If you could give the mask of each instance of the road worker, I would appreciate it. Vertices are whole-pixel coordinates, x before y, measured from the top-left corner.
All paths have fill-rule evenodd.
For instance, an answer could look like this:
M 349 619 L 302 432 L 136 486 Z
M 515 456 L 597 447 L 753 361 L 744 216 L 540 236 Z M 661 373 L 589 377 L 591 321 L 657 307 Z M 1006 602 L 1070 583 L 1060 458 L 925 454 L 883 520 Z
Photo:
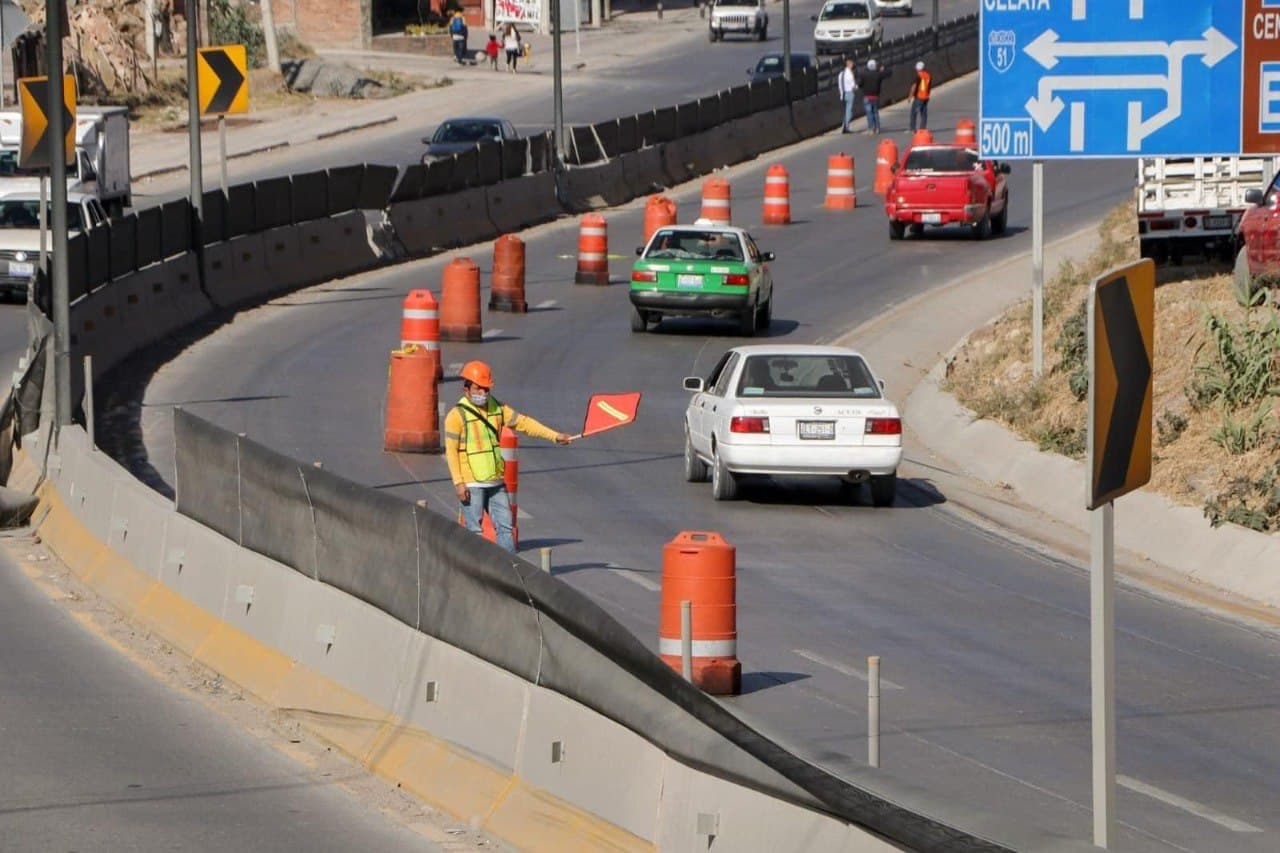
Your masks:
M 482 361 L 470 361 L 462 367 L 463 396 L 445 417 L 445 455 L 466 527 L 473 532 L 481 533 L 484 512 L 488 512 L 494 528 L 498 546 L 515 553 L 511 507 L 504 480 L 504 465 L 499 441 L 502 428 L 506 426 L 528 435 L 565 445 L 570 443 L 570 436 L 552 429 L 498 401 L 491 393 L 494 383 L 490 367 Z

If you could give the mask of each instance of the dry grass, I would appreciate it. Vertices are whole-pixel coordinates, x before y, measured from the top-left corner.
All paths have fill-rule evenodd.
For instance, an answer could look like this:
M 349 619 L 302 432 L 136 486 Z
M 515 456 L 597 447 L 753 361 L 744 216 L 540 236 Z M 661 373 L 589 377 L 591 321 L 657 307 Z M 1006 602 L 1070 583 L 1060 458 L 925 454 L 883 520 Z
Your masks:
M 1101 244 L 1088 261 L 1078 267 L 1065 264 L 1045 287 L 1045 374 L 1038 382 L 1031 379 L 1030 303 L 1021 303 L 991 324 L 974 332 L 947 368 L 947 388 L 980 417 L 993 418 L 1044 449 L 1080 458 L 1084 451 L 1087 404 L 1072 391 L 1071 374 L 1081 369 L 1083 350 L 1082 309 L 1091 279 L 1111 267 L 1138 257 L 1137 235 L 1130 207 L 1114 210 L 1100 227 Z M 1157 293 L 1153 417 L 1157 421 L 1152 480 L 1149 487 L 1180 503 L 1202 508 L 1245 480 L 1258 481 L 1280 456 L 1280 401 L 1271 397 L 1272 417 L 1260 447 L 1234 456 L 1211 437 L 1223 424 L 1223 410 L 1214 403 L 1197 412 L 1187 396 L 1195 365 L 1215 352 L 1204 319 L 1214 312 L 1234 323 L 1246 323 L 1246 312 L 1237 305 L 1230 288 L 1230 277 L 1217 268 L 1188 266 L 1161 269 Z M 1269 308 L 1253 312 L 1251 322 L 1261 322 Z M 1083 391 L 1088 378 L 1079 371 L 1076 390 Z M 1274 375 L 1280 385 L 1280 353 L 1276 353 Z

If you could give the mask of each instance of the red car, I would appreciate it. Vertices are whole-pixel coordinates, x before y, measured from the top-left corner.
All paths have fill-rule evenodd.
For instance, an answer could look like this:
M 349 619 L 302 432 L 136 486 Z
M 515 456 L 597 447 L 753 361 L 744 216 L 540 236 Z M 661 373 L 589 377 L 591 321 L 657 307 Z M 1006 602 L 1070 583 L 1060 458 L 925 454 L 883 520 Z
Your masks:
M 1236 272 L 1239 277 L 1246 273 L 1253 278 L 1263 276 L 1272 277 L 1280 275 L 1280 204 L 1280 192 L 1274 182 L 1268 190 L 1252 189 L 1247 191 L 1244 199 L 1249 206 L 1239 221 L 1238 234 L 1243 244 L 1236 261 Z
M 885 195 L 885 208 L 889 221 L 891 240 L 901 240 L 909 226 L 913 234 L 921 234 L 927 225 L 940 226 L 959 224 L 969 226 L 976 240 L 1005 232 L 1008 215 L 1008 190 L 1005 177 L 1010 173 L 1010 165 L 991 160 L 981 160 L 975 150 L 964 145 L 948 144 L 931 144 L 908 148 L 901 163 L 894 167 L 895 176 Z

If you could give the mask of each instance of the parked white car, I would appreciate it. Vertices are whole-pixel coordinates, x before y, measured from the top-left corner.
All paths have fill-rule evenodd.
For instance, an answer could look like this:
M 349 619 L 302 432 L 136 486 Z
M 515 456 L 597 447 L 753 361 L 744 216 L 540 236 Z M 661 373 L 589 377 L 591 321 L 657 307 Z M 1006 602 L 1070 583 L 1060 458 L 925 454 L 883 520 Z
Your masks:
M 841 480 L 849 497 L 860 484 L 869 482 L 874 505 L 891 506 L 896 490 L 896 473 L 902 457 L 902 424 L 898 408 L 883 396 L 883 386 L 859 353 L 844 347 L 755 345 L 730 348 L 707 377 L 685 378 L 684 389 L 694 392 L 685 414 L 684 476 L 688 482 L 703 482 L 710 476 L 715 500 L 731 500 L 736 496 L 740 479 L 749 476 L 834 476 Z
M 764 6 L 764 0 L 714 0 L 709 21 L 709 40 L 713 42 L 722 40 L 726 34 L 734 33 L 751 36 L 760 41 L 766 41 L 769 18 Z
M 875 0 L 827 0 L 819 14 L 810 18 L 816 22 L 813 35 L 815 53 L 820 56 L 824 54 L 851 54 L 856 47 L 867 44 L 878 46 L 883 42 L 883 23 Z

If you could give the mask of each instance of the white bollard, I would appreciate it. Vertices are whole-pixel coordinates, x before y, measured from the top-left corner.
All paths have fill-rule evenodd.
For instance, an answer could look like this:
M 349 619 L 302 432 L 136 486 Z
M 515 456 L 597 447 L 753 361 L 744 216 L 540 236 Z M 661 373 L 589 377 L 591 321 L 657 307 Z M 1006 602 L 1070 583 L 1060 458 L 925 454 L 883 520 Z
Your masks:
M 552 574 L 552 549 L 549 547 L 542 547 L 540 550 L 540 564 L 543 571 L 549 575 Z
M 94 390 L 91 355 L 85 355 L 83 360 L 84 372 L 84 400 L 85 426 L 90 448 L 96 448 L 95 433 L 94 406 Z

